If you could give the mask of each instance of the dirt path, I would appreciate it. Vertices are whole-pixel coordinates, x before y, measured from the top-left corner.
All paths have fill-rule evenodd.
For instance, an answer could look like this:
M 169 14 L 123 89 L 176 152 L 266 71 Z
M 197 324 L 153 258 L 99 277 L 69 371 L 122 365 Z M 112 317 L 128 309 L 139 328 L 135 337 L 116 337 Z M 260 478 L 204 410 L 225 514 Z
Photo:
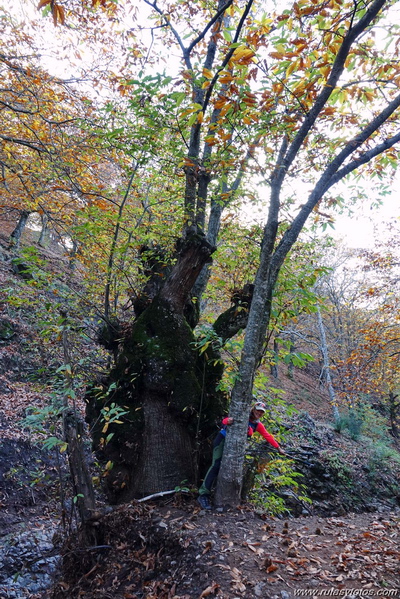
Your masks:
M 103 518 L 99 524 L 102 530 L 101 550 L 83 565 L 77 544 L 69 544 L 63 581 L 52 595 L 53 599 L 78 597 L 93 598 L 199 599 L 204 597 L 235 598 L 290 599 L 301 595 L 328 594 L 342 597 L 351 595 L 375 597 L 400 597 L 400 514 L 391 513 L 350 515 L 340 518 L 305 517 L 286 521 L 261 516 L 246 508 L 225 513 L 199 511 L 192 500 L 181 506 L 161 504 L 124 506 Z

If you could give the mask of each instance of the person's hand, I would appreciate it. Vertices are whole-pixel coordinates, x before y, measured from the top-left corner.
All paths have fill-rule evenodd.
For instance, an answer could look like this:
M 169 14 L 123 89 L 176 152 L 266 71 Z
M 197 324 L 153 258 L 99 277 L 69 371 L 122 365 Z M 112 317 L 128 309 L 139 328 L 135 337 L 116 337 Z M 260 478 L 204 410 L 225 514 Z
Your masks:
M 232 425 L 234 421 L 235 420 L 231 417 L 228 417 L 227 422 L 228 425 Z

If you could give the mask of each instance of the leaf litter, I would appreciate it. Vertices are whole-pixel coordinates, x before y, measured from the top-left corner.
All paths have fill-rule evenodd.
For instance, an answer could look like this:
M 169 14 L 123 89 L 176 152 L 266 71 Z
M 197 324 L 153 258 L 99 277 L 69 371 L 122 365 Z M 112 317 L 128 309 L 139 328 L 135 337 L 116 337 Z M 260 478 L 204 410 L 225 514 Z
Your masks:
M 194 498 L 179 496 L 175 499 L 146 505 L 134 503 L 121 507 L 101 518 L 96 529 L 101 531 L 101 544 L 111 548 L 105 553 L 90 551 L 82 558 L 79 535 L 70 539 L 64 550 L 63 574 L 48 599 L 131 597 L 153 599 L 200 599 L 208 597 L 253 599 L 258 596 L 267 599 L 278 597 L 293 598 L 297 589 L 335 589 L 339 591 L 361 589 L 400 589 L 400 516 L 393 511 L 382 514 L 349 514 L 342 518 L 302 517 L 284 521 L 270 516 L 265 520 L 249 506 L 221 513 L 217 512 L 206 513 L 196 508 Z

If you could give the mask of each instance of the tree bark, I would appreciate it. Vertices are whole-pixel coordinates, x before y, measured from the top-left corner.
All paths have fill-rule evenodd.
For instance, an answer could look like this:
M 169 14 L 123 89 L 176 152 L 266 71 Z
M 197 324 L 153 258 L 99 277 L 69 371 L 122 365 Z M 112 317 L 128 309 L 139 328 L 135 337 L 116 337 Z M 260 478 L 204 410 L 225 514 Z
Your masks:
M 340 414 L 337 405 L 336 396 L 331 376 L 330 367 L 328 348 L 326 340 L 325 330 L 320 309 L 318 305 L 317 311 L 318 325 L 320 334 L 321 346 L 320 344 L 321 351 L 323 358 L 323 373 L 326 381 L 331 405 L 335 422 L 338 422 L 340 419 Z
M 65 325 L 62 334 L 62 338 L 65 370 L 64 373 L 65 379 L 64 383 L 65 387 L 63 401 L 63 429 L 64 439 L 67 444 L 67 452 L 69 465 L 74 492 L 81 523 L 84 524 L 91 516 L 95 509 L 95 499 L 91 475 L 88 467 L 83 445 L 84 433 L 83 424 L 77 413 L 76 409 L 69 406 L 69 393 L 73 386 L 73 379 L 69 348 L 68 329 Z M 66 320 L 66 314 L 62 312 L 62 317 Z
M 83 442 L 84 437 L 83 424 L 72 409 L 66 409 L 63 414 L 64 439 L 68 445 L 67 450 L 68 459 L 72 482 L 81 523 L 85 523 L 91 516 L 95 509 L 95 499 L 91 476 L 84 453 Z
M 10 236 L 10 244 L 12 247 L 19 248 L 20 240 L 30 214 L 31 213 L 25 210 L 21 210 L 19 221 Z
M 133 496 L 140 497 L 174 488 L 195 480 L 195 466 L 193 458 L 193 441 L 191 432 L 185 424 L 177 419 L 168 406 L 168 402 L 157 394 L 148 393 L 143 402 L 143 417 L 145 434 L 143 440 L 143 449 L 132 487 Z
M 203 234 L 202 234 L 192 227 L 180 243 L 179 252 L 179 258 L 166 281 L 160 292 L 160 298 L 164 301 L 172 308 L 174 312 L 182 314 L 184 309 L 185 304 L 194 285 L 204 265 L 211 260 L 211 256 L 216 248 L 209 243 Z
M 372 137 L 400 106 L 400 94 L 384 107 L 353 139 L 346 141 L 326 166 L 306 202 L 302 205 L 290 226 L 278 241 L 277 237 L 282 187 L 285 179 L 312 129 L 338 83 L 353 44 L 371 24 L 385 5 L 387 0 L 374 0 L 358 20 L 356 16 L 357 6 L 354 10 L 354 18 L 350 23 L 348 30 L 343 37 L 325 84 L 316 98 L 313 105 L 307 112 L 299 128 L 290 143 L 287 135 L 283 137 L 275 168 L 270 177 L 271 194 L 267 221 L 264 230 L 259 267 L 256 275 L 254 292 L 237 380 L 233 389 L 230 413 L 236 423 L 230 427 L 227 433 L 217 487 L 216 502 L 220 505 L 236 505 L 239 501 L 244 458 L 247 420 L 251 404 L 253 380 L 261 355 L 264 340 L 270 320 L 272 299 L 278 275 L 286 256 L 297 240 L 311 212 L 329 189 L 348 174 L 400 141 L 399 133 L 359 155 L 355 154 L 362 144 Z
M 245 329 L 247 325 L 250 305 L 251 305 L 254 287 L 252 284 L 246 284 L 243 288 L 234 292 L 231 298 L 232 306 L 217 318 L 217 319 L 213 325 L 213 328 L 217 336 L 221 338 L 223 344 L 229 339 L 236 335 L 241 329 Z
M 111 501 L 116 502 L 168 490 L 184 481 L 195 482 L 197 471 L 194 462 L 194 449 L 197 431 L 204 437 L 210 435 L 222 410 L 225 399 L 222 393 L 216 393 L 215 388 L 222 372 L 220 363 L 209 364 L 206 357 L 198 354 L 194 334 L 185 317 L 185 306 L 192 287 L 204 263 L 210 260 L 214 249 L 201 234 L 192 230 L 180 244 L 178 258 L 163 286 L 133 324 L 120 347 L 115 366 L 102 386 L 104 392 L 88 393 L 87 418 L 91 424 L 95 448 L 102 459 L 114 463 L 106 478 L 107 490 Z M 101 433 L 104 426 L 101 409 L 116 404 L 127 413 L 118 419 L 123 424 L 111 424 L 106 434 Z M 116 389 L 111 393 L 107 392 L 111 385 Z M 104 439 L 110 434 L 114 435 L 108 442 Z

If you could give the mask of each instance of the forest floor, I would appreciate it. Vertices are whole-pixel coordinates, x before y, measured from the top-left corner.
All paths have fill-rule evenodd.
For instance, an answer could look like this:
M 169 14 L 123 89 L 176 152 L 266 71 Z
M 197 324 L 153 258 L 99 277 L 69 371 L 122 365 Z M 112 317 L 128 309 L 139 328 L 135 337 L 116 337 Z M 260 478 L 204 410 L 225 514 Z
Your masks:
M 51 591 L 29 595 L 33 598 L 138 599 L 199 599 L 203 597 L 285 599 L 313 595 L 387 597 L 400 596 L 400 515 L 388 512 L 371 514 L 349 514 L 340 518 L 323 518 L 315 516 L 287 519 L 266 517 L 247 506 L 225 512 L 203 512 L 192 498 L 179 496 L 172 500 L 149 504 L 124 505 L 97 520 L 96 545 L 84 549 L 75 535 L 69 539 L 63 549 L 63 574 Z
M 164 501 L 144 506 L 140 504 L 121 507 L 100 520 L 98 530 L 102 530 L 98 542 L 102 547 L 83 556 L 74 540 L 69 541 L 63 576 L 51 595 L 52 599 L 81 597 L 91 598 L 137 599 L 141 598 L 186 599 L 212 597 L 228 599 L 239 598 L 288 599 L 293 597 L 315 595 L 387 597 L 400 596 L 400 515 L 388 512 L 379 514 L 349 514 L 341 518 L 304 517 L 292 519 L 280 519 L 264 516 L 247 506 L 226 512 L 205 512 L 197 507 L 193 499 L 181 497 L 168 502 Z
M 62 555 L 62 566 L 54 587 L 37 593 L 17 594 L 16 598 L 47 599 L 199 599 L 205 597 L 233 598 L 292 599 L 298 596 L 327 596 L 400 597 L 400 511 L 383 507 L 375 513 L 350 513 L 335 517 L 309 516 L 276 518 L 248 504 L 226 511 L 204 511 L 198 505 L 194 494 L 181 492 L 145 502 L 134 502 L 105 510 L 94 517 L 86 532 L 91 542 L 82 543 L 82 530 L 67 537 L 62 528 L 56 487 L 49 482 L 31 487 L 27 485 L 12 493 L 10 484 L 2 488 L 2 534 L 10 533 L 15 536 L 21 530 L 59 529 L 54 542 L 57 554 Z M 24 460 L 35 462 L 39 457 L 22 446 Z
M 340 435 L 330 426 L 331 410 L 326 392 L 319 386 L 316 374 L 297 370 L 293 379 L 282 371 L 276 385 L 285 389 L 285 400 L 293 404 L 299 414 L 291 432 L 292 445 L 310 449 L 318 459 L 314 468 L 301 470 L 313 500 L 313 507 L 298 510 L 299 516 L 274 517 L 248 503 L 225 512 L 200 510 L 195 493 L 178 492 L 173 495 L 111 508 L 104 506 L 88 525 L 85 544 L 80 531 L 67 535 L 73 528 L 73 503 L 69 498 L 70 513 L 62 513 L 60 507 L 60 466 L 52 454 L 44 452 L 21 421 L 29 407 L 43 408 L 46 404 L 46 394 L 41 386 L 26 376 L 27 369 L 36 367 L 41 358 L 30 351 L 32 331 L 23 319 L 14 318 L 0 304 L 0 318 L 11 327 L 0 345 L 0 550 L 0 597 L 18 599 L 198 599 L 206 597 L 225 599 L 291 599 L 298 596 L 335 596 L 400 597 L 400 466 L 389 462 L 373 440 L 368 445 L 352 440 L 344 430 Z M 61 570 L 57 572 L 53 587 L 35 593 L 21 583 L 17 590 L 8 591 L 7 580 L 29 571 L 32 563 L 61 555 Z M 24 553 L 15 556 L 21 532 L 41 542 L 27 557 Z M 3 289 L 14 284 L 7 263 L 0 261 L 0 285 Z M 60 256 L 48 254 L 58 271 Z M 46 541 L 56 531 L 51 545 Z
M 82 533 L 73 533 L 67 540 L 61 524 L 56 466 L 48 457 L 31 446 L 11 414 L 10 394 L 0 395 L 0 408 L 3 413 L 1 474 L 13 473 L 3 478 L 1 516 L 2 534 L 16 534 L 18 530 L 58 529 L 55 544 L 62 557 L 62 568 L 54 587 L 37 593 L 17 594 L 16 598 L 47 599 L 200 599 L 204 597 L 234 598 L 291 599 L 297 596 L 324 595 L 337 596 L 400 597 L 400 510 L 385 502 L 376 502 L 376 511 L 326 516 L 314 514 L 298 517 L 273 517 L 249 504 L 223 512 L 214 509 L 209 512 L 201 509 L 193 493 L 178 492 L 174 495 L 103 509 L 88 526 L 89 547 L 82 542 Z M 15 407 L 22 414 L 24 401 L 31 404 L 36 399 L 27 392 Z M 350 444 L 342 435 L 337 435 L 341 444 Z M 36 474 L 36 482 L 32 484 L 32 472 Z M 21 467 L 25 478 L 21 478 Z

